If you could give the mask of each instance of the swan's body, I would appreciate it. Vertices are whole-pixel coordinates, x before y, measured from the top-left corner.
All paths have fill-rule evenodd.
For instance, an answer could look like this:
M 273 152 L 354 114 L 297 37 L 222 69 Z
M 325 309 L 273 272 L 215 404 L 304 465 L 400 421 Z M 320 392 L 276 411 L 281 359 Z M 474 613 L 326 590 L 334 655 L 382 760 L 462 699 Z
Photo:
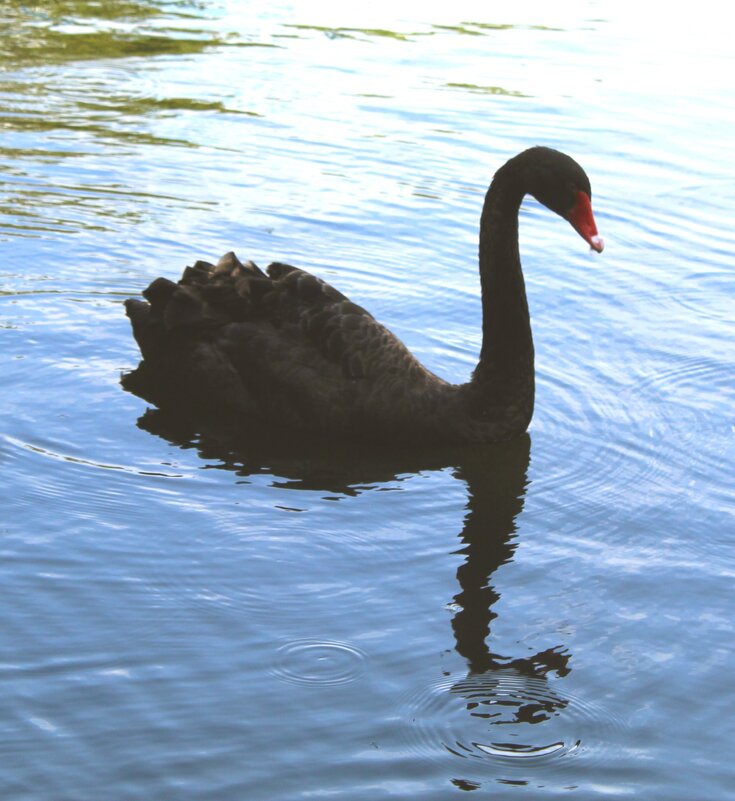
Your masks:
M 239 415 L 248 423 L 262 421 L 293 430 L 332 436 L 433 443 L 464 443 L 506 440 L 524 431 L 531 420 L 534 401 L 533 342 L 518 249 L 518 210 L 526 192 L 569 220 L 595 250 L 603 250 L 591 213 L 589 181 L 581 168 L 569 156 L 547 148 L 533 148 L 511 159 L 496 175 L 485 198 L 480 231 L 480 269 L 483 303 L 483 344 L 479 362 L 470 382 L 453 386 L 426 369 L 390 331 L 324 281 L 292 266 L 275 263 L 264 273 L 249 261 L 243 264 L 229 253 L 216 266 L 200 262 L 186 270 L 178 284 L 159 277 L 143 294 L 148 302 L 128 300 L 126 309 L 143 356 L 139 371 L 164 383 L 180 402 Z

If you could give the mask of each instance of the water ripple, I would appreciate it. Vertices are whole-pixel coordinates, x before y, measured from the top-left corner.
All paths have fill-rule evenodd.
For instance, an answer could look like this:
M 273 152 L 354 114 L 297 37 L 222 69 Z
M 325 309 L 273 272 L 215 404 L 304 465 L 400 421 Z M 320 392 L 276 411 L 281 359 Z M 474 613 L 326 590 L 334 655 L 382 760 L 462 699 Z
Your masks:
M 366 654 L 356 646 L 343 642 L 300 639 L 285 644 L 278 649 L 275 662 L 271 669 L 271 674 L 288 683 L 316 685 L 334 685 L 350 683 L 360 677 L 366 669 Z
M 582 698 L 558 695 L 547 679 L 526 676 L 512 670 L 497 670 L 487 673 L 448 677 L 415 693 L 404 706 L 403 715 L 409 724 L 408 733 L 411 748 L 434 759 L 443 759 L 447 756 L 470 760 L 479 765 L 551 764 L 580 752 L 589 756 L 604 751 L 603 743 L 610 730 L 623 728 L 605 709 Z

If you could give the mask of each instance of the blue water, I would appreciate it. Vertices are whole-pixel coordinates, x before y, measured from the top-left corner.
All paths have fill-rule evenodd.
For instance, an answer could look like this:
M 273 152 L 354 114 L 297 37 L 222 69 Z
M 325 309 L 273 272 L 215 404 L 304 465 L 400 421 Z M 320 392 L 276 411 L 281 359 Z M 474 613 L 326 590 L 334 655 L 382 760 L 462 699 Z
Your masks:
M 526 1 L 501 10 L 463 0 L 437 10 L 426 4 L 247 3 L 123 2 L 4 3 L 0 18 L 0 261 L 2 533 L 0 644 L 0 797 L 14 801 L 167 799 L 445 799 L 470 790 L 492 798 L 629 797 L 666 801 L 732 798 L 733 546 L 733 249 L 735 92 L 730 27 L 713 4 L 657 17 L 637 4 L 589 1 L 567 8 Z M 453 453 L 291 449 L 268 439 L 246 439 L 155 409 L 120 387 L 119 378 L 139 360 L 121 304 L 157 276 L 177 277 L 185 265 L 234 250 L 260 264 L 279 259 L 316 272 L 382 320 L 434 371 L 453 381 L 467 380 L 481 345 L 476 235 L 483 195 L 495 168 L 533 143 L 561 148 L 581 162 L 592 179 L 594 212 L 607 249 L 598 257 L 560 220 L 529 199 L 522 210 L 521 247 L 537 350 L 537 410 L 528 436 L 504 446 Z

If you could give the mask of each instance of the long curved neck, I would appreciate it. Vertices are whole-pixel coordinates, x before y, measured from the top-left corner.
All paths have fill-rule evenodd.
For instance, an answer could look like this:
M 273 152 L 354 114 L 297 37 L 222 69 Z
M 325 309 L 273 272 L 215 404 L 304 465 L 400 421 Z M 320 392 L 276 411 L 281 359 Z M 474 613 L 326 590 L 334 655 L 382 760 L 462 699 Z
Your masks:
M 512 162 L 498 172 L 486 195 L 481 219 L 479 253 L 483 316 L 483 338 L 480 358 L 473 380 L 482 383 L 489 382 L 496 386 L 506 385 L 507 390 L 517 392 L 524 381 L 533 380 L 534 352 L 527 299 L 518 246 L 518 213 L 525 190 L 518 180 L 518 174 L 510 168 Z

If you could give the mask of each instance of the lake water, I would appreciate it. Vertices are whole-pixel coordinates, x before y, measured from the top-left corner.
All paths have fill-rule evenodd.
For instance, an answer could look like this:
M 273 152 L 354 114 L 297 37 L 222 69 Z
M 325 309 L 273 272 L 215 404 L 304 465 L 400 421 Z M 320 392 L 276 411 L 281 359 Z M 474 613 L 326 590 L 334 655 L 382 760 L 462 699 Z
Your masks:
M 735 167 L 732 11 L 706 3 L 661 17 L 637 2 L 489 4 L 270 2 L 10 2 L 0 8 L 0 254 L 2 534 L 0 644 L 0 796 L 7 801 L 393 799 L 444 800 L 474 790 L 478 797 L 534 799 L 628 797 L 657 801 L 732 799 L 735 533 L 732 495 L 735 363 L 733 340 Z M 323 276 L 393 329 L 431 369 L 454 382 L 467 379 L 481 345 L 476 235 L 483 194 L 495 170 L 511 155 L 535 143 L 561 148 L 579 160 L 591 177 L 596 220 L 608 247 L 599 257 L 564 223 L 531 200 L 522 209 L 521 246 L 537 349 L 537 410 L 528 436 L 503 446 L 460 452 L 320 452 L 247 439 L 157 410 L 120 388 L 120 375 L 139 360 L 121 304 L 159 275 L 176 278 L 185 265 L 235 249 L 243 259 L 291 262 Z

